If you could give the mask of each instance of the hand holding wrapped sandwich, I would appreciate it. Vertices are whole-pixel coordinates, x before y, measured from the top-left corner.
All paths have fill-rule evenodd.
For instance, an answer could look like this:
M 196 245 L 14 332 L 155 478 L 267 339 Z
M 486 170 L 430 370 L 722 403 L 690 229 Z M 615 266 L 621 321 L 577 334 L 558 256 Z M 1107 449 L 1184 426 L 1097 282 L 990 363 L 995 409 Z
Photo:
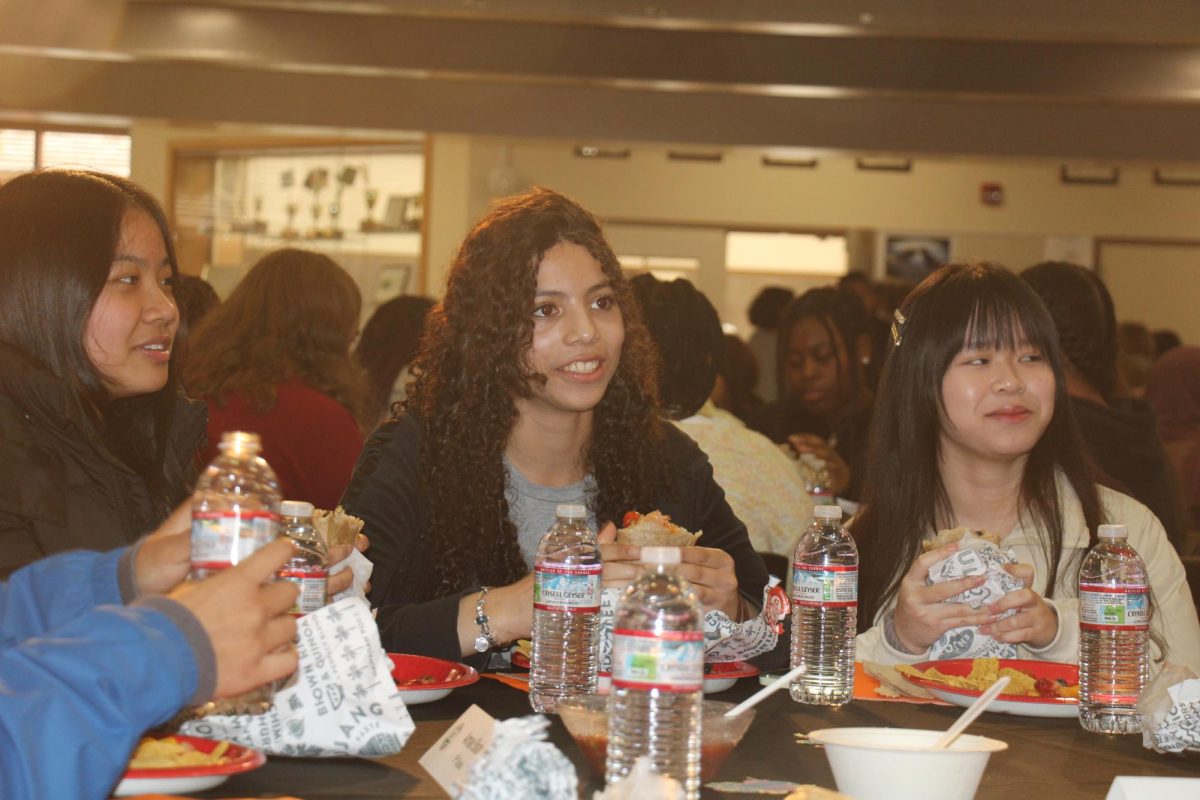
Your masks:
M 979 634 L 1005 644 L 1027 644 L 1034 647 L 1044 646 L 1052 641 L 1057 631 L 1057 620 L 1053 611 L 1037 593 L 1027 588 L 1033 577 L 1033 569 L 1030 565 L 992 563 L 1004 558 L 998 554 L 1000 538 L 997 534 L 957 528 L 944 531 L 924 543 L 925 553 L 915 561 L 901 581 L 893 621 L 893 644 L 911 653 L 922 653 L 937 643 L 936 651 L 951 646 L 941 640 L 949 632 L 977 628 Z M 967 554 L 972 548 L 988 548 L 993 553 L 983 563 L 990 564 L 986 574 L 962 573 L 961 564 L 952 563 L 952 556 L 961 549 Z M 964 641 L 957 644 L 970 649 L 982 646 Z
M 673 523 L 668 516 L 656 511 L 643 515 L 633 512 L 626 515 L 623 527 L 619 530 L 609 522 L 598 535 L 604 563 L 603 584 L 608 587 L 622 588 L 634 579 L 640 570 L 640 551 L 642 546 L 661 546 L 680 547 L 682 560 L 678 573 L 693 584 L 703 607 L 707 609 L 719 609 L 736 620 L 739 604 L 738 585 L 732 557 L 723 550 L 695 545 L 703 532 L 692 533 Z

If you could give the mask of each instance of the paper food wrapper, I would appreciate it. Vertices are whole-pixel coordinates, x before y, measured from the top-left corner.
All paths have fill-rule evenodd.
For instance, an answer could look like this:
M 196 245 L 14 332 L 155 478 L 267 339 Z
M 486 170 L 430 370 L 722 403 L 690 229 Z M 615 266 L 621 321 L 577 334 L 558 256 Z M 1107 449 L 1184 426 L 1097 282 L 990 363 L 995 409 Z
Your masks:
M 1023 583 L 1004 569 L 1005 564 L 1018 563 L 1012 548 L 1002 549 L 989 542 L 981 540 L 971 540 L 960 549 L 931 567 L 928 574 L 928 583 L 935 584 L 964 577 L 986 575 L 987 579 L 983 585 L 959 594 L 944 602 L 965 603 L 976 609 L 996 602 L 1009 592 L 1023 587 Z M 1016 658 L 1017 646 L 980 633 L 976 626 L 966 626 L 945 631 L 930 647 L 930 660 L 991 657 L 1000 658 Z
M 546 739 L 549 720 L 539 714 L 499 721 L 494 724 L 491 743 L 481 757 L 471 766 L 465 783 L 455 797 L 459 800 L 540 800 L 544 798 L 574 798 L 578 796 L 578 781 L 574 766 L 568 758 Z
M 349 568 L 353 574 L 353 581 L 351 586 L 331 599 L 331 603 L 351 597 L 367 602 L 365 587 L 373 571 L 373 562 L 356 549 L 352 549 L 351 555 L 342 561 L 330 567 L 329 574 L 335 574 Z
M 655 772 L 648 757 L 642 756 L 636 759 L 629 773 L 623 778 L 603 790 L 593 793 L 593 800 L 684 800 L 685 796 L 684 788 L 678 780 Z
M 764 587 L 762 609 L 759 615 L 740 623 L 735 622 L 724 612 L 712 609 L 704 613 L 703 628 L 706 649 L 705 660 L 710 663 L 743 661 L 774 649 L 783 630 L 782 620 L 790 613 L 790 602 L 778 578 L 771 576 L 769 583 Z M 617 609 L 623 590 L 606 586 L 602 593 L 600 616 L 600 639 L 599 672 L 611 673 L 612 633 Z
M 348 756 L 381 757 L 399 753 L 416 727 L 391 676 L 391 664 L 381 646 L 377 627 L 365 602 L 351 598 L 334 603 L 298 619 L 299 670 L 289 686 L 276 692 L 273 706 L 262 715 L 212 716 L 184 723 L 181 733 L 215 739 L 225 739 L 274 755 L 297 756 Z
M 1146 747 L 1161 752 L 1181 752 L 1188 748 L 1200 748 L 1200 681 L 1191 669 L 1168 661 L 1144 689 L 1137 708 L 1142 715 L 1143 741 Z

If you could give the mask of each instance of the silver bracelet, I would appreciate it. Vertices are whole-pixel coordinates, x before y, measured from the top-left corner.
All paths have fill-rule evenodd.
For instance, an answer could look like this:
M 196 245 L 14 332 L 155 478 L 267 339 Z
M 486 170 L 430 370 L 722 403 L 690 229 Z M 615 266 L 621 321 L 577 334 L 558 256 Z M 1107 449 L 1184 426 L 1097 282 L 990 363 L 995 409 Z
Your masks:
M 483 586 L 476 603 L 476 612 L 475 621 L 479 628 L 479 633 L 474 640 L 474 648 L 477 652 L 483 653 L 500 645 L 493 636 L 489 624 L 489 618 L 485 612 L 485 598 L 491 587 Z

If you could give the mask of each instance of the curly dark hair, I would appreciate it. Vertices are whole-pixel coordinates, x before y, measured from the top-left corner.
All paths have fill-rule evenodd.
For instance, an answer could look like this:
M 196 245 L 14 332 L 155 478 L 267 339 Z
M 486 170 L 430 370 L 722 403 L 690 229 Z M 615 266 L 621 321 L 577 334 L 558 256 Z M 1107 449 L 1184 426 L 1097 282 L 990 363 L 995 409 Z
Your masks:
M 562 241 L 581 245 L 601 265 L 624 320 L 625 336 L 617 370 L 595 411 L 590 442 L 582 460 L 598 487 L 587 502 L 599 521 L 619 521 L 626 510 L 647 510 L 668 491 L 667 466 L 662 456 L 666 437 L 657 413 L 653 347 L 620 264 L 592 215 L 567 197 L 542 187 L 497 202 L 465 238 L 450 269 L 444 300 L 431 312 L 413 370 L 416 375 L 406 406 L 422 423 L 421 482 L 428 509 L 433 568 L 424 575 L 419 594 L 427 599 L 445 596 L 478 583 L 506 586 L 529 572 L 518 547 L 516 530 L 508 515 L 504 451 L 518 416 L 515 399 L 532 397 L 532 386 L 547 378 L 531 370 L 526 359 L 534 334 L 533 308 L 539 268 L 546 252 Z
M 1070 367 L 1106 399 L 1112 398 L 1117 380 L 1117 325 L 1112 298 L 1101 279 L 1092 270 L 1066 262 L 1043 262 L 1027 269 L 1020 274 L 1021 279 L 1031 286 L 1049 310 L 1058 333 L 1062 350 Z

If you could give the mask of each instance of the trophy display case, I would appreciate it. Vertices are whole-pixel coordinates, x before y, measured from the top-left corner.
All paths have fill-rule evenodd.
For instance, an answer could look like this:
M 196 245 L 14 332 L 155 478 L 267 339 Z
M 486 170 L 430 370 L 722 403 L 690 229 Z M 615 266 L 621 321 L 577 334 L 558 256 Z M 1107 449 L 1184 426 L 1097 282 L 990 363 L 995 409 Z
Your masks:
M 426 179 L 426 154 L 424 140 L 377 144 L 318 143 L 263 146 L 178 146 L 173 149 L 169 204 L 182 271 L 206 278 L 223 298 L 262 255 L 282 247 L 296 247 L 325 252 L 353 275 L 363 294 L 364 319 L 376 305 L 396 295 L 423 292 L 423 238 Z

